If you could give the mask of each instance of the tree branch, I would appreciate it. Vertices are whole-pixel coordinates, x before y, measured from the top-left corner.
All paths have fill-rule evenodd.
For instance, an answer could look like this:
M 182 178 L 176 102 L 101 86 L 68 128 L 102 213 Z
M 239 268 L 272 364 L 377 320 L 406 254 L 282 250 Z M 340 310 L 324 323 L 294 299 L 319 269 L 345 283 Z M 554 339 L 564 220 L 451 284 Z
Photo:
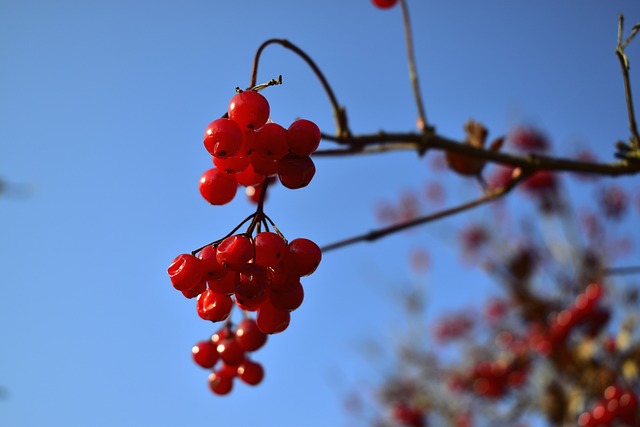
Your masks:
M 520 183 L 530 176 L 530 172 L 523 172 L 506 186 L 496 189 L 487 191 L 483 197 L 473 200 L 451 208 L 442 210 L 432 214 L 420 217 L 404 222 L 387 227 L 375 230 L 322 246 L 321 250 L 323 253 L 349 245 L 365 241 L 369 242 L 377 240 L 390 234 L 402 231 L 413 227 L 431 222 L 463 212 L 495 200 L 505 195 Z
M 394 150 L 415 150 L 419 155 L 430 149 L 456 152 L 496 163 L 519 167 L 530 170 L 547 170 L 613 176 L 628 175 L 640 173 L 640 163 L 625 160 L 611 163 L 593 163 L 564 158 L 560 158 L 535 154 L 531 154 L 526 157 L 479 148 L 438 135 L 425 135 L 414 133 L 381 133 L 355 136 L 344 138 L 323 134 L 323 139 L 334 141 L 350 147 L 345 149 L 319 150 L 315 152 L 313 156 L 333 156 L 378 153 Z

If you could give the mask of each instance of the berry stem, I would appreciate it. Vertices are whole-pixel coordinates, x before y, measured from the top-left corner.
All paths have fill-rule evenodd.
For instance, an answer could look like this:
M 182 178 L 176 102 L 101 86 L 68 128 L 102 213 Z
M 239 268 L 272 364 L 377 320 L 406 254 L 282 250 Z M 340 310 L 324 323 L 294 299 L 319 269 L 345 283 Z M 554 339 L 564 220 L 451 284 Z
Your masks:
M 329 98 L 333 110 L 337 128 L 337 135 L 347 137 L 350 133 L 347 122 L 346 110 L 338 102 L 334 92 L 323 73 L 312 58 L 296 45 L 285 39 L 269 39 L 262 43 L 256 52 L 253 63 L 250 87 L 256 86 L 259 61 L 263 50 L 268 46 L 272 44 L 278 44 L 292 51 L 305 61 L 312 70 L 321 83 Z

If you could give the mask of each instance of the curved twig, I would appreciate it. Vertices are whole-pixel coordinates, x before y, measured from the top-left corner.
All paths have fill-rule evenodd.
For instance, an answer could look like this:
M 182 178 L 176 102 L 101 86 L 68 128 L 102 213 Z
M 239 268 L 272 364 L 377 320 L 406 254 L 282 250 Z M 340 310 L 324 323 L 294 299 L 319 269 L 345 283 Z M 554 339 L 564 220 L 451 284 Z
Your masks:
M 278 44 L 292 51 L 304 60 L 309 66 L 320 81 L 329 98 L 333 110 L 337 128 L 337 134 L 341 136 L 346 137 L 350 135 L 347 122 L 346 112 L 344 107 L 340 106 L 334 93 L 326 78 L 320 69 L 310 56 L 296 45 L 285 39 L 269 39 L 261 44 L 256 52 L 253 62 L 250 87 L 256 86 L 259 61 L 263 50 L 268 46 L 272 44 Z

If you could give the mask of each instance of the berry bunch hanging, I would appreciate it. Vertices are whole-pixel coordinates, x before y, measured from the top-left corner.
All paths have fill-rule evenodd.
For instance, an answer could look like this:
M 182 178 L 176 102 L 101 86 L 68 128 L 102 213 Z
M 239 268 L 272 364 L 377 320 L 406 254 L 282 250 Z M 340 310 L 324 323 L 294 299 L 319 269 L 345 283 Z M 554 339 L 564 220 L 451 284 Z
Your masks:
M 200 180 L 199 189 L 203 198 L 213 205 L 225 205 L 234 199 L 238 186 L 256 187 L 262 184 L 266 177 L 277 177 L 283 186 L 292 189 L 302 188 L 308 185 L 315 174 L 315 166 L 310 156 L 318 147 L 321 137 L 319 128 L 311 121 L 304 119 L 295 120 L 287 129 L 274 122 L 269 122 L 270 106 L 265 97 L 258 92 L 247 90 L 237 94 L 230 100 L 227 113 L 222 117 L 212 121 L 207 127 L 204 134 L 204 146 L 212 157 L 214 166 L 203 173 Z
M 268 186 L 277 179 L 285 188 L 296 189 L 308 186 L 315 173 L 315 166 L 310 156 L 319 147 L 320 130 L 313 122 L 303 119 L 296 120 L 287 129 L 269 120 L 270 107 L 265 97 L 255 90 L 245 90 L 232 97 L 226 115 L 208 124 L 204 136 L 204 146 L 213 159 L 214 167 L 206 171 L 200 179 L 199 190 L 204 199 L 212 205 L 223 205 L 233 200 L 239 186 L 251 187 L 256 195 L 257 210 L 223 237 L 196 250 L 176 256 L 168 268 L 168 274 L 174 288 L 190 299 L 196 298 L 196 312 L 200 318 L 213 322 L 224 322 L 222 327 L 208 339 L 199 342 L 191 349 L 195 364 L 210 370 L 209 385 L 213 393 L 224 396 L 232 390 L 234 377 L 251 386 L 261 383 L 265 369 L 249 355 L 264 345 L 268 335 L 281 333 L 289 326 L 291 315 L 303 302 L 304 294 L 301 278 L 313 274 L 323 257 L 319 246 L 307 238 L 297 238 L 289 242 L 263 210 Z M 243 311 L 243 318 L 237 325 L 232 322 L 233 309 Z

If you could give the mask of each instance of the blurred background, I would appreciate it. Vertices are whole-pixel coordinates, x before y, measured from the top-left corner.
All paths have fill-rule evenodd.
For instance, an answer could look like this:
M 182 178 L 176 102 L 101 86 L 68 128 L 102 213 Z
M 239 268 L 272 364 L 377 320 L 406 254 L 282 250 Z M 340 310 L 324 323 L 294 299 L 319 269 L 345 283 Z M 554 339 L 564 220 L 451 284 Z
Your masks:
M 377 10 L 369 0 L 308 2 L 292 1 L 80 1 L 4 0 L 0 2 L 0 284 L 0 420 L 1 426 L 321 426 L 364 425 L 349 414 L 348 397 L 355 392 L 371 396 L 378 380 L 394 365 L 370 357 L 370 343 L 393 346 L 405 321 L 400 296 L 418 286 L 426 296 L 426 317 L 465 307 L 496 291 L 490 279 L 462 263 L 452 237 L 469 217 L 455 217 L 369 244 L 361 243 L 326 253 L 317 272 L 304 280 L 305 300 L 284 333 L 272 336 L 254 358 L 266 367 L 265 381 L 255 388 L 239 383 L 229 397 L 214 396 L 207 387 L 207 372 L 192 363 L 191 346 L 218 328 L 198 318 L 194 304 L 172 288 L 166 270 L 173 257 L 224 236 L 255 208 L 240 194 L 229 206 L 211 207 L 198 194 L 197 182 L 212 163 L 201 141 L 206 124 L 223 114 L 235 88 L 248 86 L 255 49 L 268 38 L 286 38 L 304 49 L 322 69 L 348 114 L 352 132 L 416 131 L 416 111 L 409 83 L 400 8 Z M 566 157 L 587 146 L 603 161 L 611 161 L 614 142 L 629 136 L 621 73 L 614 53 L 619 12 L 625 13 L 628 29 L 640 19 L 640 4 L 635 1 L 604 2 L 595 0 L 494 2 L 410 0 L 418 70 L 428 118 L 442 135 L 463 139 L 463 123 L 472 117 L 488 126 L 491 139 L 524 122 L 540 128 L 550 136 L 553 154 Z M 398 154 L 316 159 L 317 173 L 308 188 L 292 191 L 276 186 L 267 199 L 266 212 L 288 238 L 307 237 L 322 245 L 377 228 L 379 203 L 397 203 L 406 192 L 421 191 L 427 180 L 446 186 L 442 208 L 479 196 L 476 182 L 450 175 L 438 175 L 430 169 L 430 155 Z M 312 73 L 298 57 L 276 45 L 263 52 L 258 83 L 283 75 L 283 85 L 265 89 L 274 121 L 286 127 L 299 116 L 315 121 L 326 134 L 336 130 L 329 101 Z M 415 247 L 427 248 L 429 268 L 423 273 L 410 267 Z M 635 86 L 640 48 L 632 44 L 628 51 Z M 490 221 L 491 211 L 484 207 L 469 214 Z M 586 203 L 595 196 L 579 187 L 574 194 Z M 633 177 L 615 181 L 628 186 Z M 323 140 L 320 149 L 334 147 Z

